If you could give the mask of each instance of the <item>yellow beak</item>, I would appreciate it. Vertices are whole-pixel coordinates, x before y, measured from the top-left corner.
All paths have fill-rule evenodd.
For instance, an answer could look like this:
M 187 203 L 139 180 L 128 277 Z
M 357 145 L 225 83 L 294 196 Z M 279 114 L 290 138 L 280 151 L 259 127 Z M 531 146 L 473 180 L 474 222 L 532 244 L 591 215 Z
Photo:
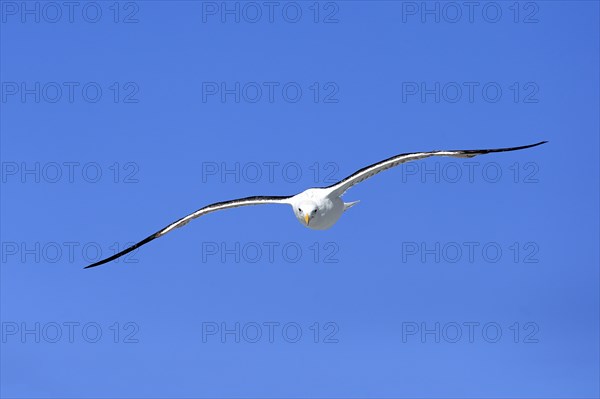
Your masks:
M 304 217 L 306 225 L 310 224 L 309 223 L 309 215 L 307 214 L 306 213 Z

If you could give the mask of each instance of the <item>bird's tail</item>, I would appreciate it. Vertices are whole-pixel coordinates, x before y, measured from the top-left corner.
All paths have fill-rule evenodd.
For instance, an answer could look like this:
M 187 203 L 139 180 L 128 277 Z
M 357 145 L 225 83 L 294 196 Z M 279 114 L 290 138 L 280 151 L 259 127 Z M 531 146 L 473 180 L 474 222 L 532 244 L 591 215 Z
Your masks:
M 350 208 L 356 204 L 360 202 L 361 201 L 352 201 L 354 202 L 344 203 L 344 211 L 348 210 Z

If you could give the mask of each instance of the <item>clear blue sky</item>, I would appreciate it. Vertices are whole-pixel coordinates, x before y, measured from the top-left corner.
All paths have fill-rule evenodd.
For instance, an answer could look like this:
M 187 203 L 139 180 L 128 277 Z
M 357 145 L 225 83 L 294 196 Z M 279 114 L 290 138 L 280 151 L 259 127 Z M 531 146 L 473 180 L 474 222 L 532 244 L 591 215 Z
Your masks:
M 599 8 L 597 2 L 480 3 L 472 9 L 462 3 L 360 2 L 241 3 L 161 1 L 78 3 L 72 7 L 55 3 L 1 1 L 1 155 L 2 165 L 1 244 L 1 396 L 15 398 L 38 397 L 520 397 L 586 398 L 599 396 Z M 348 191 L 346 200 L 362 200 L 328 232 L 303 229 L 287 207 L 269 206 L 237 209 L 205 217 L 146 246 L 124 260 L 86 271 L 82 267 L 125 246 L 208 203 L 251 195 L 287 195 L 340 178 L 368 164 L 405 151 L 517 146 L 544 140 L 549 144 L 521 152 L 487 155 L 470 160 L 432 159 L 386 172 Z

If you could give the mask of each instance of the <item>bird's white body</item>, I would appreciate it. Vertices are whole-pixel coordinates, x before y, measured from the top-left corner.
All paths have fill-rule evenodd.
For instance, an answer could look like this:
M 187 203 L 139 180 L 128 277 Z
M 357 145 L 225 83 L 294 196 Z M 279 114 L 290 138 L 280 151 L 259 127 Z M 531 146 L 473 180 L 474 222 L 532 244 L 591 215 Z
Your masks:
M 333 226 L 341 216 L 345 210 L 349 208 L 353 203 L 347 205 L 339 196 L 331 196 L 330 190 L 317 188 L 313 188 L 305 191 L 290 198 L 289 202 L 293 209 L 296 218 L 304 225 L 309 228 L 317 230 L 326 230 Z

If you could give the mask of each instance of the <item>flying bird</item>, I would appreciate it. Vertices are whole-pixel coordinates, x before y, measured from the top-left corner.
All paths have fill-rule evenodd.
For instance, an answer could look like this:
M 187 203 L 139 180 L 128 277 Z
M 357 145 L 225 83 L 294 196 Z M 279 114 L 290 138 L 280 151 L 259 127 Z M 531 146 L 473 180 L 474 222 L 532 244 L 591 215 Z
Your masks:
M 85 267 L 86 269 L 101 265 L 116 259 L 177 228 L 184 226 L 192 220 L 210 213 L 227 209 L 244 206 L 268 204 L 282 204 L 291 206 L 295 216 L 301 224 L 310 229 L 323 230 L 327 229 L 334 225 L 343 213 L 359 201 L 345 203 L 341 197 L 349 188 L 383 171 L 404 163 L 434 156 L 442 156 L 462 158 L 469 158 L 483 154 L 521 150 L 537 146 L 548 142 L 543 141 L 535 144 L 515 147 L 492 149 L 470 150 L 438 150 L 434 151 L 399 154 L 360 169 L 347 177 L 327 187 L 311 188 L 292 196 L 253 196 L 210 204 L 172 223 L 148 237 L 116 254 Z

